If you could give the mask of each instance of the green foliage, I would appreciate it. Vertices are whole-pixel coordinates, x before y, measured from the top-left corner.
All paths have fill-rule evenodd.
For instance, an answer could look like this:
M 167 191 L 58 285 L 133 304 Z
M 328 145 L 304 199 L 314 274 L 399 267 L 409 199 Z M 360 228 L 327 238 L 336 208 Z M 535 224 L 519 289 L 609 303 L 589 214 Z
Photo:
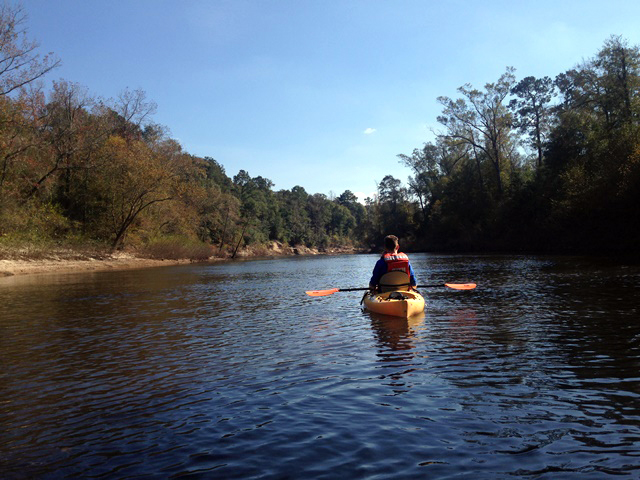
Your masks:
M 535 153 L 537 166 L 541 168 L 543 160 L 543 149 L 550 130 L 552 117 L 550 104 L 555 92 L 555 87 L 551 78 L 547 77 L 540 79 L 530 76 L 525 78 L 512 88 L 511 93 L 517 97 L 510 102 L 509 106 L 516 116 L 515 125 L 523 133 L 527 135 L 526 143 Z
M 189 259 L 195 261 L 203 261 L 213 256 L 214 252 L 211 245 L 180 236 L 174 236 L 173 235 L 150 239 L 140 250 L 146 257 L 165 260 L 172 259 Z
M 0 212 L 0 235 L 34 241 L 49 239 L 62 239 L 72 233 L 72 222 L 61 213 L 59 206 L 49 203 L 42 203 L 35 201 L 30 201 L 20 205 L 6 205 Z
M 231 179 L 217 159 L 188 155 L 164 128 L 149 121 L 155 107 L 141 90 L 122 92 L 114 102 L 93 99 L 85 87 L 63 80 L 54 83 L 49 94 L 25 87 L 55 66 L 56 60 L 26 55 L 34 47 L 15 26 L 20 24 L 20 9 L 0 7 L 0 56 L 26 68 L 0 74 L 0 246 L 22 242 L 52 248 L 58 242 L 135 247 L 156 258 L 206 258 L 212 255 L 234 255 L 244 244 L 257 252 L 273 242 L 324 249 L 350 245 L 378 248 L 385 234 L 399 235 L 404 249 L 555 251 L 636 251 L 640 236 L 638 192 L 640 188 L 640 50 L 613 36 L 594 57 L 552 79 L 527 76 L 518 82 L 512 68 L 481 89 L 466 85 L 459 88 L 460 98 L 440 97 L 442 129 L 434 140 L 398 158 L 412 173 L 406 186 L 391 174 L 379 180 L 376 194 L 362 205 L 349 189 L 334 199 L 299 187 L 275 192 L 272 180 L 241 170 Z
M 467 85 L 458 89 L 463 96 L 458 99 L 440 98 L 444 113 L 438 118 L 444 129 L 433 142 L 399 159 L 415 173 L 409 180 L 409 193 L 417 200 L 422 212 L 418 231 L 423 239 L 422 248 L 447 250 L 593 252 L 636 252 L 640 234 L 636 220 L 640 213 L 637 195 L 640 184 L 637 152 L 640 148 L 640 53 L 637 47 L 629 47 L 620 37 L 611 37 L 594 58 L 552 79 L 527 77 L 516 84 L 511 69 L 495 83 L 487 84 L 482 91 Z M 523 161 L 521 145 L 531 152 L 535 162 Z M 384 207 L 373 205 L 376 215 L 384 215 Z M 374 219 L 373 229 L 388 226 Z M 387 194 L 386 207 L 392 203 Z M 552 105 L 558 91 L 558 103 Z

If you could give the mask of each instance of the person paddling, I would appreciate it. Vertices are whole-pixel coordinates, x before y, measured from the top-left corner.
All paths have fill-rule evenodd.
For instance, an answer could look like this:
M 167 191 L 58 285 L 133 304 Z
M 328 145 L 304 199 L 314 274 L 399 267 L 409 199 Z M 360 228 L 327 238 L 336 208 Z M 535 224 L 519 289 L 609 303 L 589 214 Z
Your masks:
M 414 288 L 417 284 L 416 278 L 414 272 L 407 255 L 399 251 L 399 243 L 398 238 L 394 235 L 387 235 L 384 240 L 385 251 L 381 258 L 376 263 L 373 270 L 372 276 L 369 283 L 369 289 L 374 290 L 378 287 L 380 279 L 384 274 L 393 271 L 403 271 L 409 276 L 410 282 L 410 287 Z

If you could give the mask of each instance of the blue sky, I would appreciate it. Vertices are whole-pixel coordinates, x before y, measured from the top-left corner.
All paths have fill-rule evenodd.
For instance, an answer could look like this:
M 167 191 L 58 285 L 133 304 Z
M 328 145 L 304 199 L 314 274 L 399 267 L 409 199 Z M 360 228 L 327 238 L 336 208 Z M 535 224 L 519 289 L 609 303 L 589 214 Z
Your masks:
M 41 43 L 41 52 L 54 52 L 62 61 L 62 66 L 47 77 L 47 82 L 61 78 L 84 85 L 96 97 L 112 98 L 125 89 L 143 89 L 158 106 L 154 121 L 166 126 L 187 153 L 218 159 L 230 177 L 241 169 L 273 180 L 276 190 L 302 186 L 307 192 L 338 195 L 348 189 L 363 197 L 372 194 L 387 173 L 405 182 L 410 172 L 398 162 L 397 154 L 408 154 L 432 138 L 441 109 L 437 96 L 458 97 L 456 89 L 467 82 L 478 88 L 499 78 L 508 65 L 515 67 L 518 80 L 528 75 L 553 77 L 594 56 L 610 35 L 621 35 L 633 45 L 640 44 L 640 3 L 635 0 L 474 1 L 354 0 L 207 0 L 25 0 L 22 4 L 28 18 L 29 36 Z

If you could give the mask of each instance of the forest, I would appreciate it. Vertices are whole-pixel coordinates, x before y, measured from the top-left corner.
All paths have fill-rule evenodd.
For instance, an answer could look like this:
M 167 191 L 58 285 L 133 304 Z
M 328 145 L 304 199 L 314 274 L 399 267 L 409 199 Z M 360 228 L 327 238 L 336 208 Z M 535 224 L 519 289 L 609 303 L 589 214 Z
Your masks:
M 264 248 L 275 243 L 326 250 L 346 247 L 363 251 L 376 250 L 387 233 L 399 235 L 405 251 L 585 253 L 636 253 L 640 235 L 640 50 L 621 37 L 611 36 L 593 57 L 552 78 L 516 77 L 515 69 L 507 67 L 495 82 L 480 87 L 461 85 L 457 98 L 440 97 L 441 113 L 435 139 L 398 156 L 398 161 L 412 169 L 406 183 L 388 174 L 377 184 L 377 193 L 362 204 L 349 189 L 334 198 L 306 191 L 302 186 L 275 191 L 271 180 L 242 170 L 231 177 L 217 159 L 189 154 L 152 118 L 156 106 L 142 90 L 123 90 L 117 98 L 106 100 L 91 95 L 87 87 L 62 79 L 45 88 L 43 79 L 60 64 L 56 57 L 38 55 L 39 45 L 28 38 L 22 9 L 4 5 L 0 10 L 0 253 L 27 245 L 105 248 L 111 250 L 129 248 L 152 255 L 197 258 L 231 256 L 244 247 Z

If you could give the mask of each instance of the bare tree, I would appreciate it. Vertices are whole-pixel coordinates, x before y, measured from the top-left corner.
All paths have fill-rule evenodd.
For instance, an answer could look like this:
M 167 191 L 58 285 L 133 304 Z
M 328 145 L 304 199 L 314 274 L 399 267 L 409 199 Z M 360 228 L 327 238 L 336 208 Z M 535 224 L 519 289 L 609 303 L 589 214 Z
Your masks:
M 125 122 L 141 127 L 147 118 L 154 114 L 157 109 L 157 103 L 146 100 L 146 92 L 140 89 L 137 89 L 132 91 L 127 88 L 119 94 L 116 102 L 115 111 L 122 116 Z
M 28 40 L 25 27 L 26 17 L 21 7 L 12 7 L 4 2 L 0 7 L 0 96 L 6 95 L 40 78 L 61 64 L 59 60 L 51 52 L 41 58 L 37 51 L 39 45 L 36 41 Z

